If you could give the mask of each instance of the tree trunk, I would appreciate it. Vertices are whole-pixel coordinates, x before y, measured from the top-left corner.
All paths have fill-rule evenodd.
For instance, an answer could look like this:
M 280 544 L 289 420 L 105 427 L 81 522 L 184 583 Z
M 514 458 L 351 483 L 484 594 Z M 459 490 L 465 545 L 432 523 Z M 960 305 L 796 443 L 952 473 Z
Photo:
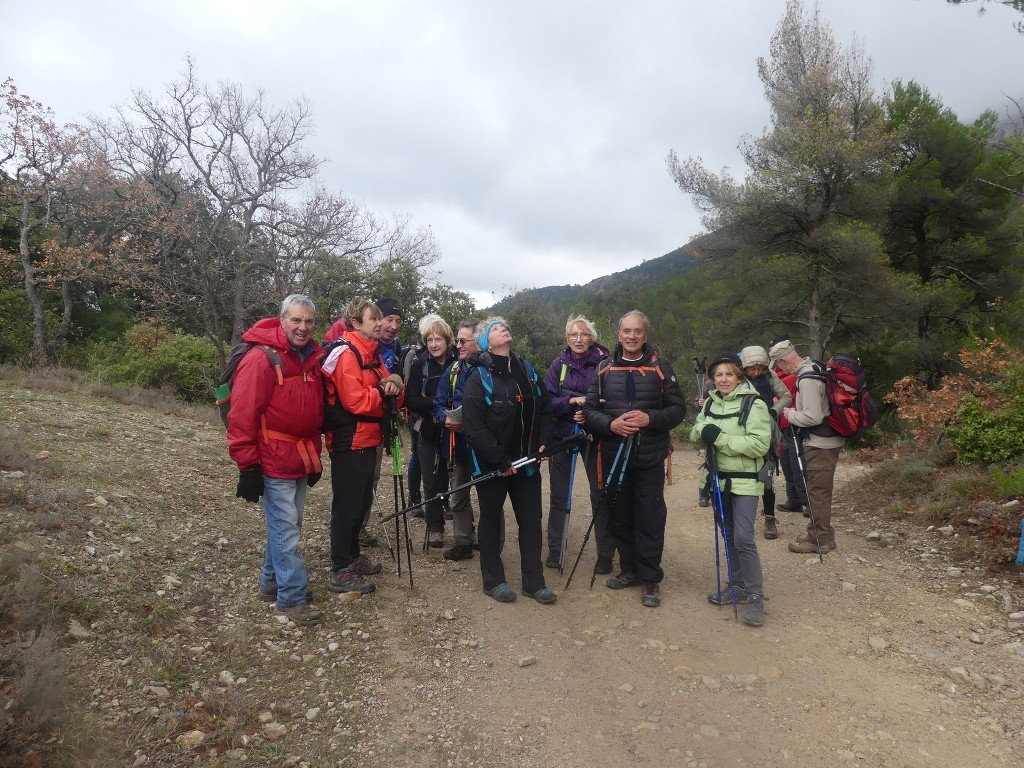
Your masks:
M 57 338 L 62 341 L 66 340 L 70 333 L 72 321 L 73 300 L 71 288 L 72 286 L 71 280 L 66 279 L 61 282 L 61 295 L 63 308 L 61 322 Z
M 809 352 L 809 357 L 814 360 L 821 360 L 824 349 L 822 334 L 821 305 L 820 288 L 816 279 L 812 285 L 810 296 L 808 318 Z
M 21 216 L 19 249 L 24 275 L 25 293 L 33 313 L 32 327 L 33 353 L 32 358 L 33 365 L 45 365 L 48 361 L 45 340 L 45 319 L 43 303 L 37 292 L 33 266 L 29 246 L 29 235 L 34 226 L 30 222 L 31 205 L 29 201 L 23 198 Z

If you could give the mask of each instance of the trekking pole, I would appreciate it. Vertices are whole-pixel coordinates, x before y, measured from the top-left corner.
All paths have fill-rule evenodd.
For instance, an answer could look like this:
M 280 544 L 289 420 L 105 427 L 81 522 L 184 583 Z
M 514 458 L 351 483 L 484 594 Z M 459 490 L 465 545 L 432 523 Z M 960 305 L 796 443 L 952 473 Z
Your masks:
M 595 525 L 596 517 L 596 513 L 592 517 L 584 536 L 582 544 L 564 588 L 566 591 L 570 585 Z M 610 468 L 608 478 L 613 478 L 621 458 L 625 445 L 625 441 L 621 441 L 614 457 Z M 607 504 L 609 493 L 610 495 L 611 484 L 606 483 L 599 503 L 599 507 Z
M 633 433 L 628 436 L 625 441 L 625 449 L 615 484 L 615 494 L 611 498 L 608 513 L 608 519 L 607 526 L 603 535 L 598 542 L 598 556 L 604 544 L 605 539 L 609 534 L 619 493 L 638 433 Z M 589 589 L 592 589 L 596 580 L 597 572 L 597 561 L 596 558 Z
M 504 470 L 496 469 L 458 486 L 441 492 L 430 498 L 413 505 L 405 506 L 385 516 L 385 522 L 402 517 L 407 518 L 409 513 L 430 503 L 448 498 L 453 494 L 504 474 Z M 592 439 L 588 433 L 580 432 L 545 449 L 521 458 L 511 463 L 511 468 L 518 469 L 537 463 L 546 458 L 571 449 L 580 442 L 588 441 Z
M 811 524 L 811 529 L 819 556 L 819 562 L 823 563 L 823 553 L 822 553 L 815 520 L 810 500 L 809 491 L 802 455 L 802 443 L 798 440 L 795 428 L 791 423 L 788 428 L 790 431 L 796 456 L 798 468 L 800 472 L 805 492 L 805 496 L 807 504 L 808 514 Z
M 395 552 L 391 540 L 387 526 L 383 522 L 383 514 L 381 510 L 378 497 L 374 489 L 373 496 L 373 502 L 377 513 L 378 521 L 380 525 L 387 543 L 392 560 L 395 560 Z
M 698 400 L 702 399 L 704 388 L 704 382 L 707 372 L 707 356 L 700 358 L 693 356 L 695 377 L 696 382 L 697 396 Z
M 564 572 L 564 561 L 567 544 L 568 528 L 569 518 L 571 513 L 574 478 L 579 450 L 578 444 L 572 448 L 570 455 L 570 461 L 568 490 L 565 513 L 563 518 L 562 533 L 560 542 L 559 563 L 559 570 L 560 574 Z M 580 429 L 577 423 L 574 427 L 573 434 L 579 434 Z
M 399 413 L 396 396 L 386 397 L 387 411 L 391 433 L 391 448 L 394 501 L 396 509 L 406 505 L 401 456 L 401 436 L 399 430 Z M 404 520 L 405 546 L 410 588 L 414 588 L 414 584 L 412 568 L 412 549 L 407 516 Z M 396 515 L 396 544 L 398 568 L 398 575 L 401 576 L 401 546 L 402 538 Z M 391 515 L 381 519 L 382 525 L 388 521 Z
M 734 618 L 738 620 L 738 604 L 732 564 L 731 544 L 725 520 L 724 501 L 721 489 L 716 452 L 713 444 L 707 444 L 706 449 L 706 461 L 712 480 L 712 499 L 716 522 L 716 584 L 719 594 L 721 593 L 720 574 L 720 565 L 717 532 L 720 528 L 724 545 L 729 589 L 734 611 Z

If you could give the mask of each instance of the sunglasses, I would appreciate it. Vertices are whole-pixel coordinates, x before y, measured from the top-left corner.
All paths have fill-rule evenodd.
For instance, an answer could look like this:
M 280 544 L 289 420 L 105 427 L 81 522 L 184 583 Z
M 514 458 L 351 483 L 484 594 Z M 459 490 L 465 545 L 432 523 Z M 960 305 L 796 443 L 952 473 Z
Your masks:
M 460 338 L 456 340 L 456 346 L 464 346 L 470 343 L 472 343 L 473 339 L 466 339 Z

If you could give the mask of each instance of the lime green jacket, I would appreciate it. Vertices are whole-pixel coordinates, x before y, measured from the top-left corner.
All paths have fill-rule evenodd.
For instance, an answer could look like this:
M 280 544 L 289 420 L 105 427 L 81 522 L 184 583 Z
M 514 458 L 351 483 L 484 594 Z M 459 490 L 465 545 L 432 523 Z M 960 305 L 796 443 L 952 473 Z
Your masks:
M 716 389 L 709 394 L 711 416 L 705 415 L 705 407 L 698 411 L 695 423 L 690 434 L 690 439 L 695 442 L 701 442 L 701 431 L 706 424 L 714 424 L 722 430 L 714 442 L 714 449 L 717 454 L 721 485 L 725 491 L 727 478 L 730 492 L 737 495 L 762 496 L 764 491 L 764 483 L 751 477 L 727 477 L 731 473 L 754 474 L 764 467 L 771 440 L 771 418 L 767 407 L 753 386 L 744 380 L 729 395 L 721 396 Z M 754 396 L 745 426 L 738 423 L 745 396 Z

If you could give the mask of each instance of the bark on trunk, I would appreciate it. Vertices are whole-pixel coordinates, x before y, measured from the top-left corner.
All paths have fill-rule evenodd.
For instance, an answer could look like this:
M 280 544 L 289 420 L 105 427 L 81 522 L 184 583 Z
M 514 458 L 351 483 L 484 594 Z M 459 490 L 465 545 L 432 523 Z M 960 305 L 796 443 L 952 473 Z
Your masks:
M 36 289 L 36 284 L 29 246 L 29 235 L 34 226 L 30 222 L 31 206 L 29 200 L 23 199 L 22 204 L 20 230 L 19 252 L 24 273 L 24 281 L 26 297 L 32 309 L 32 332 L 33 350 L 32 361 L 33 365 L 45 365 L 48 361 L 45 338 L 45 317 L 43 304 Z

